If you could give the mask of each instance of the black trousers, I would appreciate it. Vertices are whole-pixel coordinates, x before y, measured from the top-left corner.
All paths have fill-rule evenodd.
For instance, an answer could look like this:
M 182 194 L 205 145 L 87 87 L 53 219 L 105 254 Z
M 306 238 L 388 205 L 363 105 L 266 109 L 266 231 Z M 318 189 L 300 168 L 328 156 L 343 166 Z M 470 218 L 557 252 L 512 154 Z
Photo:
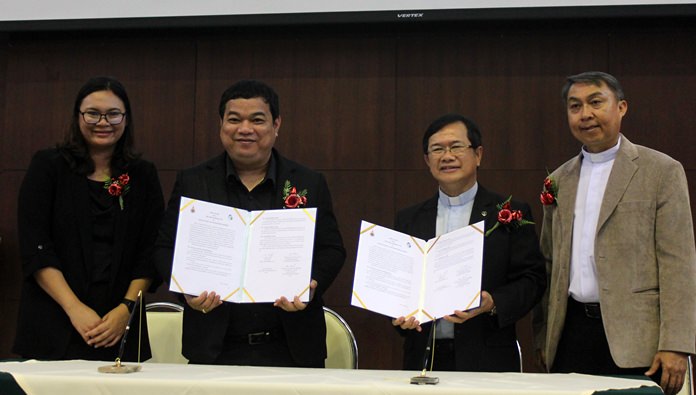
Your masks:
M 569 297 L 565 325 L 557 349 L 553 365 L 550 369 L 552 373 L 576 373 L 600 375 L 637 375 L 642 376 L 650 367 L 628 368 L 622 368 L 616 365 L 611 355 L 602 320 L 600 306 L 586 305 Z M 658 371 L 652 378 L 658 382 L 662 371 Z
M 295 361 L 292 356 L 288 347 L 286 336 L 279 327 L 268 332 L 270 336 L 252 336 L 251 338 L 246 335 L 243 336 L 227 333 L 224 340 L 222 350 L 213 363 L 213 364 L 226 365 L 271 366 L 276 367 L 300 367 L 325 368 L 324 359 L 319 359 L 313 362 L 306 364 L 301 364 Z M 202 362 L 194 361 L 189 361 L 189 363 L 196 364 Z
M 437 371 L 456 371 L 456 357 L 455 344 L 453 339 L 443 339 L 435 341 L 435 351 L 433 357 L 433 363 L 432 370 Z

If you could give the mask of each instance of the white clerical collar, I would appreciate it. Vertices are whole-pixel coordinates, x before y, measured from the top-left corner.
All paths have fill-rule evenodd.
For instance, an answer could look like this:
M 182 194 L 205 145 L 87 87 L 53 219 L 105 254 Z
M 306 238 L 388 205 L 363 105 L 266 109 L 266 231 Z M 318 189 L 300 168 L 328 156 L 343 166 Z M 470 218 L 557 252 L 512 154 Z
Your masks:
M 583 145 L 582 152 L 583 158 L 593 163 L 601 163 L 609 161 L 615 159 L 619 149 L 621 141 L 621 136 L 620 134 L 616 145 L 602 152 L 596 153 L 591 153 L 587 151 Z
M 478 183 L 476 182 L 470 189 L 461 194 L 457 196 L 451 197 L 446 194 L 439 188 L 439 201 L 441 205 L 448 206 L 459 206 L 467 204 L 473 201 L 478 189 Z

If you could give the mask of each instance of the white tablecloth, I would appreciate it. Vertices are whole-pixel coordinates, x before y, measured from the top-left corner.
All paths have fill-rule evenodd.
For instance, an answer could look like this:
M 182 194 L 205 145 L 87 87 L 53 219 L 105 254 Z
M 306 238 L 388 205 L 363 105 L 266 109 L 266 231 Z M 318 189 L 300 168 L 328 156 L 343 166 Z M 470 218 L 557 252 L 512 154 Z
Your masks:
M 552 395 L 589 394 L 599 390 L 635 388 L 652 385 L 650 381 L 625 379 L 575 374 L 488 373 L 458 372 L 434 372 L 430 375 L 440 377 L 440 383 L 436 385 L 411 385 L 408 380 L 417 372 L 390 370 L 354 370 L 191 365 L 144 363 L 140 372 L 128 374 L 107 374 L 97 372 L 98 367 L 114 363 L 86 361 L 53 361 L 49 362 L 27 361 L 0 363 L 0 371 L 11 373 L 23 390 L 31 395 L 82 394 L 166 395 L 187 394 L 269 394 L 317 395 L 338 394 L 364 395 L 413 394 L 485 394 Z

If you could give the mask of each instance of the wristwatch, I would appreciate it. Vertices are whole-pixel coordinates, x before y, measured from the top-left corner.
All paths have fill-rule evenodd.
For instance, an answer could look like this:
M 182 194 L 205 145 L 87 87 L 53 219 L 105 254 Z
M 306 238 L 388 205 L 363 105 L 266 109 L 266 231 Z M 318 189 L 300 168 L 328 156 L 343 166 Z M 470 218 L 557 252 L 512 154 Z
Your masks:
M 492 309 L 489 312 L 490 315 L 493 316 L 497 314 L 497 310 L 495 304 Z
M 125 305 L 130 313 L 133 311 L 135 305 L 135 301 L 134 301 L 126 298 L 122 299 L 121 303 Z

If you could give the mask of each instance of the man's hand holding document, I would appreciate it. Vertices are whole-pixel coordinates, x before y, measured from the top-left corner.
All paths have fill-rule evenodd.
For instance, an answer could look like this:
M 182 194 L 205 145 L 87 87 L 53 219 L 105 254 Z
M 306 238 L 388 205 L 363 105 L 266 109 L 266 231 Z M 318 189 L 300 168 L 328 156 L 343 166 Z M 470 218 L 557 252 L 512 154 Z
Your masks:
M 203 201 L 182 197 L 180 207 L 170 287 L 171 291 L 192 295 L 198 295 L 205 291 L 214 292 L 225 302 L 273 302 L 283 295 L 291 301 L 296 294 L 304 302 L 309 301 L 316 212 L 316 208 L 287 209 L 249 211 Z
M 356 263 L 352 297 L 352 305 L 392 317 L 415 317 L 421 324 L 444 316 L 453 314 L 455 310 L 467 310 L 478 307 L 480 302 L 484 231 L 483 221 L 425 241 L 397 231 L 362 221 Z

